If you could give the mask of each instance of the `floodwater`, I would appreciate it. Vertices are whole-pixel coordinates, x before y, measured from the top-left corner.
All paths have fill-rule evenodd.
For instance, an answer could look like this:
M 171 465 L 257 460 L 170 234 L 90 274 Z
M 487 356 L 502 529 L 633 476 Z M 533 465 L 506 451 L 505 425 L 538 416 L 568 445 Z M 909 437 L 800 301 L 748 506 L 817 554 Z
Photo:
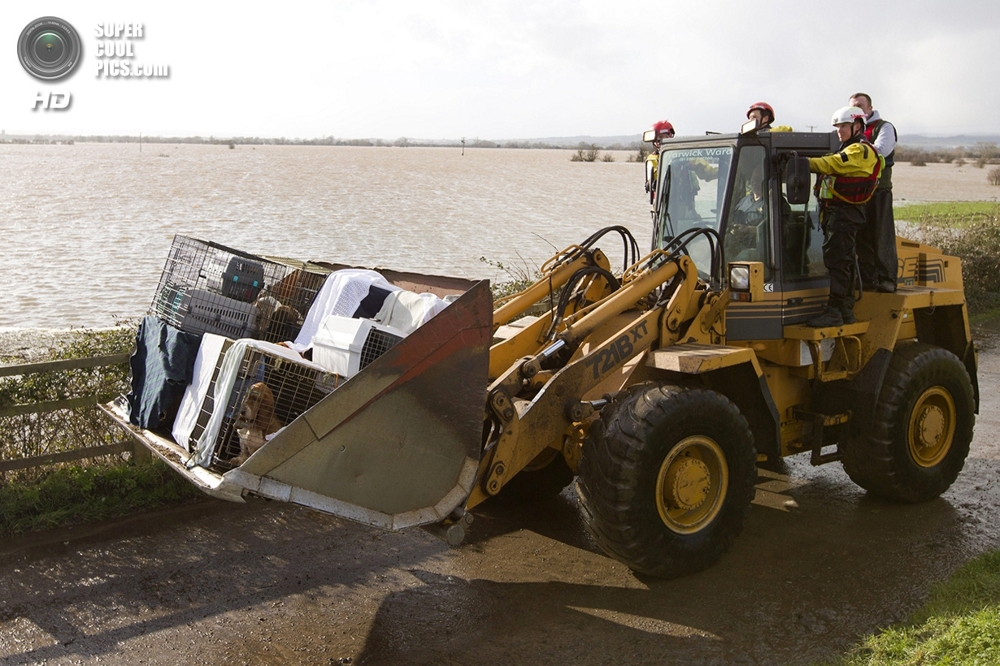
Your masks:
M 139 144 L 0 145 L 0 274 L 5 289 L 0 305 L 0 330 L 111 326 L 114 316 L 133 317 L 146 313 L 175 233 L 212 241 L 251 253 L 474 278 L 509 279 L 511 274 L 481 261 L 481 257 L 529 274 L 554 253 L 606 226 L 621 225 L 631 229 L 642 249 L 648 247 L 651 232 L 642 164 L 626 162 L 629 153 L 611 153 L 616 162 L 571 163 L 572 151 L 480 149 L 359 147 L 182 145 Z M 902 164 L 893 170 L 896 201 L 996 200 L 1000 188 L 989 185 L 984 169 L 938 164 L 917 168 Z M 621 243 L 615 235 L 600 245 L 617 266 Z
M 112 316 L 142 316 L 151 302 L 174 234 L 183 234 L 253 253 L 474 278 L 506 279 L 508 274 L 480 261 L 480 256 L 530 273 L 554 253 L 606 226 L 623 225 L 632 229 L 641 247 L 648 247 L 650 232 L 642 165 L 626 162 L 627 153 L 613 153 L 616 162 L 571 163 L 572 151 L 474 149 L 408 148 L 188 145 L 139 144 L 80 144 L 72 145 L 0 145 L 0 269 L 5 291 L 0 309 L 0 329 L 112 326 Z M 618 236 L 601 245 L 610 256 L 620 256 Z

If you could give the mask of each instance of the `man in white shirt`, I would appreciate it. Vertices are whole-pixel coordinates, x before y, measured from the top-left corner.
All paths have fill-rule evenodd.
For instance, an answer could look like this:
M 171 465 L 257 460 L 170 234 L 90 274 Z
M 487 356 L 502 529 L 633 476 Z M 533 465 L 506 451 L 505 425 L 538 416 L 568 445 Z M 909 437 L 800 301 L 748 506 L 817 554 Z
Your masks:
M 871 96 L 860 92 L 851 96 L 850 105 L 860 108 L 865 114 L 865 138 L 885 160 L 885 167 L 881 173 L 877 190 L 865 206 L 866 223 L 857 236 L 857 254 L 864 291 L 892 292 L 896 290 L 898 273 L 891 179 L 894 152 L 898 136 L 894 126 L 881 118 L 877 110 L 872 109 Z

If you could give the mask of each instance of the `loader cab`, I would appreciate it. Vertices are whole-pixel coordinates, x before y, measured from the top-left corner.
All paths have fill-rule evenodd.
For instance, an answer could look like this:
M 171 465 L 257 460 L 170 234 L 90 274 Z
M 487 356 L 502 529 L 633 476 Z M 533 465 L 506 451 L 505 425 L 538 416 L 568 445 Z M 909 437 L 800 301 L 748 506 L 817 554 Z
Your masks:
M 806 202 L 790 205 L 786 191 L 785 168 L 792 155 L 804 157 L 828 154 L 840 146 L 834 134 L 764 131 L 738 135 L 725 135 L 673 141 L 660 152 L 658 194 L 654 215 L 654 248 L 666 248 L 677 235 L 696 226 L 714 228 L 722 242 L 724 261 L 758 261 L 764 264 L 764 299 L 750 303 L 732 303 L 727 310 L 727 336 L 729 340 L 782 339 L 784 325 L 802 323 L 820 311 L 829 294 L 829 280 L 822 256 L 823 234 L 819 220 L 819 206 L 811 187 Z M 686 247 L 704 280 L 712 279 L 712 251 L 710 238 L 700 235 Z

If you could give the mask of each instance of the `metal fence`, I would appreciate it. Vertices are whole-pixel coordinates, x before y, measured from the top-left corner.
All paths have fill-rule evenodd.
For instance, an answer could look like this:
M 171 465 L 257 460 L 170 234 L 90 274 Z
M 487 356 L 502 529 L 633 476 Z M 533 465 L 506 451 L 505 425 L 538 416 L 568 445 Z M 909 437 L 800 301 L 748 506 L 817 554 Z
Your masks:
M 97 408 L 98 402 L 106 402 L 127 389 L 129 353 L 107 356 L 62 360 L 0 367 L 0 482 L 15 473 L 21 478 L 37 476 L 53 466 L 85 460 L 92 464 L 122 463 L 134 456 L 146 460 L 147 452 Z

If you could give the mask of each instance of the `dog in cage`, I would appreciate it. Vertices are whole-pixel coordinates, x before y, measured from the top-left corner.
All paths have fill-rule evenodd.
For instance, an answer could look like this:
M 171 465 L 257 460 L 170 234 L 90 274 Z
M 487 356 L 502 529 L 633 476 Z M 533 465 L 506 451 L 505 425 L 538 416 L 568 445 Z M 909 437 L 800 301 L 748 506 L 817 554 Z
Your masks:
M 268 319 L 264 331 L 264 339 L 272 341 L 280 341 L 293 340 L 297 334 L 302 325 L 302 318 L 298 311 L 287 305 L 281 305 L 274 311 Z
M 230 460 L 231 464 L 240 465 L 265 444 L 267 435 L 271 435 L 283 427 L 275 414 L 275 397 L 270 388 L 263 382 L 257 382 L 250 387 L 243 399 L 235 424 L 240 443 L 240 452 L 238 456 Z
M 263 295 L 254 302 L 258 313 L 258 324 L 262 339 L 270 341 L 277 342 L 294 339 L 302 325 L 303 319 L 300 313 L 291 306 L 283 304 L 273 296 Z

